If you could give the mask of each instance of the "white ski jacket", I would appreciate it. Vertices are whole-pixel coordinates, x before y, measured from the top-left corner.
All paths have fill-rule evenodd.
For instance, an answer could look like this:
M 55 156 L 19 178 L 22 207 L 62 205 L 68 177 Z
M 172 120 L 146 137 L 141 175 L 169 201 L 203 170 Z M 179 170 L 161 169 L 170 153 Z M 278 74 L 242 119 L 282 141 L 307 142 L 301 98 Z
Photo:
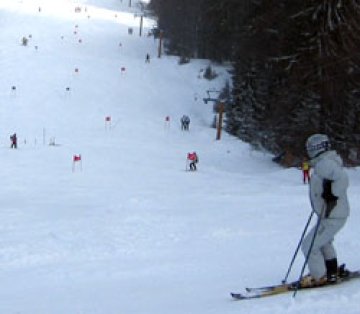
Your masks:
M 349 205 L 347 195 L 347 190 L 349 183 L 348 177 L 343 167 L 343 163 L 341 157 L 334 151 L 327 151 L 310 161 L 313 168 L 313 172 L 310 181 L 310 199 L 313 210 L 319 215 L 325 216 L 325 211 L 326 203 L 322 196 L 324 179 L 331 180 L 331 190 L 333 195 L 337 197 L 336 205 L 332 210 L 328 218 L 331 219 L 346 219 L 349 215 Z

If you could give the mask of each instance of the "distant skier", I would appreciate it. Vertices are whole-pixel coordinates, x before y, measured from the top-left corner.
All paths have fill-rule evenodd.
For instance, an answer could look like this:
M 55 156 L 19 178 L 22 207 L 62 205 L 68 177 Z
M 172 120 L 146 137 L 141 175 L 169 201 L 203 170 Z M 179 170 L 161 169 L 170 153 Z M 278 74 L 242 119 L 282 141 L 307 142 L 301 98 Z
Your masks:
M 189 167 L 190 171 L 195 171 L 197 170 L 197 166 L 196 165 L 199 161 L 199 159 L 196 152 L 192 152 L 194 153 L 188 153 L 187 159 L 189 163 Z
M 337 255 L 333 245 L 334 237 L 344 226 L 349 215 L 349 205 L 347 195 L 347 189 L 349 184 L 348 177 L 343 167 L 343 163 L 341 158 L 336 152 L 330 149 L 330 142 L 328 136 L 323 134 L 314 134 L 307 139 L 306 146 L 308 155 L 311 160 L 313 171 L 309 186 L 310 190 L 310 198 L 312 209 L 318 217 L 318 221 L 319 225 L 314 227 L 306 236 L 302 244 L 302 250 L 305 256 L 309 256 L 308 261 L 308 265 L 311 276 L 304 278 L 319 286 L 327 282 L 331 283 L 335 283 L 338 277 L 345 274 L 338 274 L 338 268 Z
M 150 63 L 150 55 L 148 54 L 146 54 L 146 57 L 145 61 L 146 63 Z
M 14 134 L 10 136 L 11 145 L 10 147 L 14 149 L 18 148 L 17 147 L 17 136 L 15 132 Z
M 165 130 L 166 129 L 170 129 L 170 116 L 166 116 L 165 118 L 164 125 Z
M 27 46 L 28 44 L 28 38 L 25 37 L 25 35 L 22 39 L 22 44 L 23 46 Z
M 183 115 L 181 119 L 181 129 L 184 130 L 189 130 L 190 120 L 190 119 L 187 115 Z
M 303 182 L 304 184 L 309 183 L 310 177 L 310 165 L 308 160 L 306 159 L 308 158 L 304 158 L 302 164 L 301 169 L 302 167 L 303 177 Z

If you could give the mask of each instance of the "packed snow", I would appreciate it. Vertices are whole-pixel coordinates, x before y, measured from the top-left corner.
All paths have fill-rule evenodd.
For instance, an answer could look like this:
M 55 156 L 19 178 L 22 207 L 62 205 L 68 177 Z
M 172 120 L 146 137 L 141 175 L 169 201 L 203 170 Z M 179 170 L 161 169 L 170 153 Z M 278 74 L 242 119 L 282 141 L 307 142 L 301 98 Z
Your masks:
M 271 155 L 253 150 L 246 144 L 224 133 L 220 140 L 216 140 L 216 130 L 211 127 L 214 117 L 211 103 L 204 104 L 207 90 L 220 90 L 230 75 L 225 67 L 212 65 L 219 77 L 212 81 L 205 80 L 201 74 L 210 62 L 206 60 L 191 60 L 190 64 L 180 65 L 176 56 L 158 56 L 159 41 L 146 34 L 156 22 L 145 17 L 143 35 L 139 36 L 140 16 L 136 1 L 106 0 L 77 1 L 65 0 L 0 0 L 0 161 L 1 165 L 0 256 L 0 314 L 147 314 L 328 313 L 359 314 L 360 280 L 333 287 L 299 292 L 295 299 L 289 294 L 243 302 L 231 301 L 230 292 L 241 292 L 245 287 L 280 283 L 284 277 L 310 212 L 307 185 L 303 184 L 300 169 L 282 169 L 271 161 Z M 351 218 L 335 240 L 340 262 L 346 262 L 350 269 L 360 269 L 358 226 L 360 221 L 358 208 L 360 180 L 358 169 L 348 169 L 350 180 L 349 196 L 352 209 Z M 197 151 L 200 160 L 197 172 L 187 171 L 186 153 Z M 304 260 L 300 252 L 288 280 L 297 279 Z M 180 118 L 184 113 L 191 117 L 189 132 L 180 131 Z M 18 137 L 18 149 L 11 149 L 9 137 L 15 132 Z M 145 62 L 146 53 L 150 55 L 150 63 Z M 29 41 L 22 46 L 23 36 Z

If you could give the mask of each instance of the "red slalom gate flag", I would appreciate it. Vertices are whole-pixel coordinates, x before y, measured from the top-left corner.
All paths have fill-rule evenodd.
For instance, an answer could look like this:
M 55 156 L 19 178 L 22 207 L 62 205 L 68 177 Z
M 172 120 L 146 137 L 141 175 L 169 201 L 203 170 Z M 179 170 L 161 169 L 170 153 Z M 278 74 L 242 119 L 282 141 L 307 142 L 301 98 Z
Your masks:
M 82 171 L 82 159 L 80 154 L 78 155 L 73 155 L 72 170 L 74 173 L 77 163 L 79 166 L 80 171 Z

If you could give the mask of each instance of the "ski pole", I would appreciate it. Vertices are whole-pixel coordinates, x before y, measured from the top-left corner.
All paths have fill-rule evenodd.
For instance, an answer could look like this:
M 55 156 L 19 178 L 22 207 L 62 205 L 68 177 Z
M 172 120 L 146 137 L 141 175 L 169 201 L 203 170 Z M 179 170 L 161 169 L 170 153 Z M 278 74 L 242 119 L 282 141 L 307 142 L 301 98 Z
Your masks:
M 311 251 L 312 251 L 313 247 L 317 234 L 321 222 L 323 211 L 324 213 L 325 205 L 322 210 L 320 215 L 318 216 L 318 220 L 314 230 L 314 234 L 308 251 L 306 255 L 306 257 L 298 280 L 293 294 L 293 297 L 295 297 L 300 286 L 300 283 L 303 276 L 304 271 L 309 259 Z
M 307 222 L 300 239 L 298 243 L 297 247 L 291 261 L 289 266 L 285 277 L 282 281 L 282 283 L 286 283 L 291 270 L 294 262 L 295 260 L 302 243 L 308 228 L 313 216 L 314 212 L 315 211 L 311 211 L 311 213 L 309 217 Z

